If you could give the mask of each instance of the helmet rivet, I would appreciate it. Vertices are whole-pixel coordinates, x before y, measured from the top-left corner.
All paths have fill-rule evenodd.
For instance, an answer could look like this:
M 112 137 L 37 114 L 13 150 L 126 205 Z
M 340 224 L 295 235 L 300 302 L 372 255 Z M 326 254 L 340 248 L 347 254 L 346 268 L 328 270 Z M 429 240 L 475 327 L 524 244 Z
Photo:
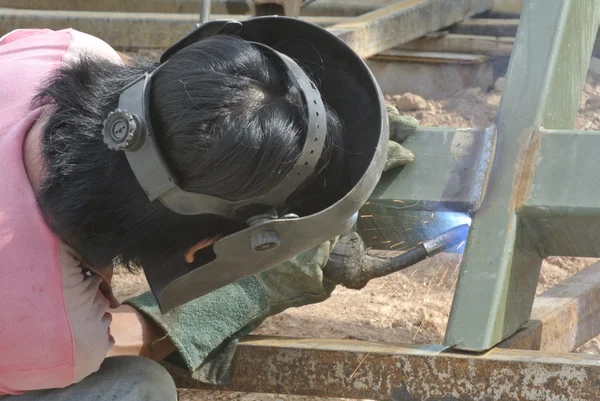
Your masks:
M 252 235 L 251 240 L 251 250 L 258 252 L 262 252 L 274 249 L 280 245 L 280 239 L 277 233 L 273 230 L 266 230 Z

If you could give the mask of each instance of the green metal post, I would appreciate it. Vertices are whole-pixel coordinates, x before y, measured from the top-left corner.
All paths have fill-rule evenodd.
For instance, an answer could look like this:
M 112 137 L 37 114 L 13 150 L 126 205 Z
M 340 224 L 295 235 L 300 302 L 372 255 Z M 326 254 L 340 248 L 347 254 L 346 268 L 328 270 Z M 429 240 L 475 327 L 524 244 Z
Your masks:
M 484 202 L 474 218 L 471 233 L 467 242 L 444 344 L 460 349 L 478 351 L 487 350 L 514 332 L 529 319 L 544 251 L 537 234 L 524 220 L 521 211 L 532 193 L 535 173 L 539 162 L 541 139 L 535 132 L 541 126 L 551 129 L 572 130 L 597 31 L 600 2 L 596 0 L 529 0 L 522 15 L 510 64 L 507 82 L 497 118 L 497 147 Z M 551 179 L 542 185 L 549 186 L 554 184 Z

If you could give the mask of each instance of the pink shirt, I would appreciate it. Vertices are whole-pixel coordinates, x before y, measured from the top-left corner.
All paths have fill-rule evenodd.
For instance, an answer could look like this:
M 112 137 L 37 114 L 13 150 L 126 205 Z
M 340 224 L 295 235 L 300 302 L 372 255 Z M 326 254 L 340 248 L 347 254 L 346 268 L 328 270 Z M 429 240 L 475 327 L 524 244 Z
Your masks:
M 109 321 L 108 302 L 99 291 L 100 277 L 85 277 L 74 251 L 59 240 L 46 226 L 24 166 L 23 143 L 29 131 L 44 109 L 30 110 L 30 103 L 37 90 L 62 64 L 76 60 L 83 51 L 121 63 L 118 54 L 103 41 L 80 32 L 69 29 L 60 31 L 42 30 L 16 30 L 0 38 L 0 398 L 6 394 L 17 394 L 31 390 L 65 387 L 80 381 L 98 369 L 112 345 L 108 332 Z

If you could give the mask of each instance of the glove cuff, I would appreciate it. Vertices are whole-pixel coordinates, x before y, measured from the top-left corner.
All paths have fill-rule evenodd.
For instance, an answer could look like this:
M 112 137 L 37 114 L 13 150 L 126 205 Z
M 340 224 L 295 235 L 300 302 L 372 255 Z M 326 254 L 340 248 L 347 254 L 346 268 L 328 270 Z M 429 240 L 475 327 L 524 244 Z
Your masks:
M 235 283 L 222 288 L 190 302 L 164 314 L 160 312 L 155 298 L 150 291 L 123 302 L 134 307 L 159 326 L 177 349 L 188 371 L 193 378 L 212 385 L 220 385 L 225 384 L 235 346 L 239 340 L 257 327 L 267 316 L 269 304 L 260 284 L 254 276 L 249 276 Z

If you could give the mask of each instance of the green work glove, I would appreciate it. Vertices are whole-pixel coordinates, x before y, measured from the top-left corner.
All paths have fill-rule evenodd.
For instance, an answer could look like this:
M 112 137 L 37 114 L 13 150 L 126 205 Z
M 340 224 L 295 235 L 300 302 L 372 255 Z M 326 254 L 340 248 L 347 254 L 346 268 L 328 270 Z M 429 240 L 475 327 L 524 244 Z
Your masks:
M 188 303 L 165 314 L 160 313 L 155 297 L 149 292 L 125 301 L 140 311 L 163 329 L 178 351 L 166 360 L 186 368 L 193 378 L 210 385 L 224 385 L 229 377 L 231 363 L 238 341 L 255 329 L 268 317 L 279 313 L 287 309 L 323 301 L 329 297 L 336 285 L 323 278 L 323 269 L 327 262 L 329 254 L 335 245 L 337 239 L 325 243 L 260 274 L 249 276 Z
M 390 129 L 389 137 L 388 150 L 384 171 L 399 167 L 408 164 L 414 160 L 414 154 L 410 151 L 401 145 L 407 137 L 414 133 L 418 127 L 419 123 L 415 118 L 408 116 L 402 116 L 394 106 L 386 104 Z

